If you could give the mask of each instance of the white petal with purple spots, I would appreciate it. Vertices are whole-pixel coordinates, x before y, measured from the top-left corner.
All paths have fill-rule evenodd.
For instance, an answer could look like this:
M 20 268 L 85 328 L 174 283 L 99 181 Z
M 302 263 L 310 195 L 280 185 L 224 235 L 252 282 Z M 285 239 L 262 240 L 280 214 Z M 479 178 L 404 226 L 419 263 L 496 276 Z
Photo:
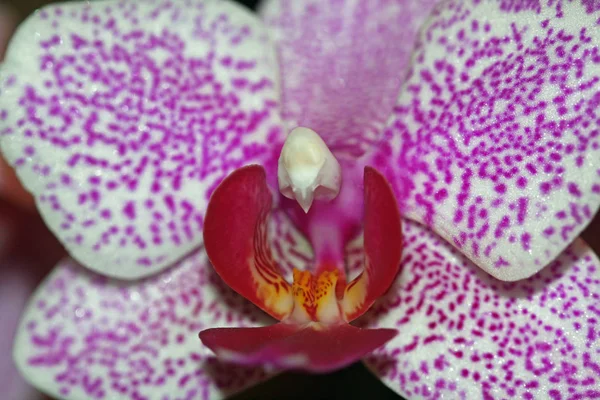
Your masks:
M 397 328 L 400 334 L 367 360 L 367 364 L 394 390 L 409 399 L 505 399 L 509 398 L 532 399 L 590 399 L 600 397 L 600 260 L 580 238 L 553 262 L 532 278 L 512 283 L 499 281 L 482 271 L 442 239 L 422 226 L 408 221 L 404 226 L 405 240 L 403 268 L 396 282 L 385 297 L 380 299 L 362 322 L 371 327 Z
M 74 3 L 49 6 L 30 17 L 19 29 L 11 44 L 1 70 L 0 103 L 0 128 L 2 150 L 28 189 L 35 195 L 39 209 L 47 223 L 75 258 L 88 267 L 106 275 L 127 278 L 146 276 L 166 267 L 200 244 L 203 213 L 212 188 L 232 169 L 253 162 L 274 165 L 282 133 L 277 110 L 278 86 L 274 52 L 259 21 L 245 9 L 225 1 L 155 1 Z
M 234 367 L 217 362 L 210 350 L 203 346 L 198 337 L 199 330 L 217 327 L 261 326 L 276 322 L 255 306 L 231 290 L 216 273 L 208 261 L 204 250 L 200 249 L 177 264 L 156 276 L 132 282 L 121 281 L 101 276 L 86 270 L 71 259 L 62 262 L 38 289 L 32 298 L 21 322 L 14 348 L 14 358 L 23 376 L 39 389 L 61 399 L 101 399 L 116 398 L 125 400 L 156 399 L 219 399 L 268 377 L 260 370 Z M 310 247 L 281 210 L 275 210 L 269 223 L 269 237 L 274 257 L 291 280 L 292 267 L 306 269 L 313 257 Z
M 498 1 L 446 1 L 437 8 L 423 29 L 413 58 L 412 69 L 387 130 L 384 144 L 375 164 L 386 171 L 395 188 L 404 214 L 431 227 L 489 273 L 503 280 L 518 280 L 532 275 L 557 256 L 587 225 L 600 205 L 600 112 L 600 9 L 591 2 L 551 1 L 522 2 Z
M 268 377 L 262 370 L 233 367 L 219 363 L 208 349 L 200 344 L 198 334 L 199 330 L 219 326 L 251 326 L 268 324 L 273 321 L 256 307 L 228 288 L 216 274 L 201 251 L 190 256 L 176 266 L 155 277 L 129 284 L 99 276 L 68 260 L 59 264 L 34 295 L 21 323 L 14 349 L 14 358 L 24 377 L 41 390 L 61 399 L 212 399 L 221 398 Z

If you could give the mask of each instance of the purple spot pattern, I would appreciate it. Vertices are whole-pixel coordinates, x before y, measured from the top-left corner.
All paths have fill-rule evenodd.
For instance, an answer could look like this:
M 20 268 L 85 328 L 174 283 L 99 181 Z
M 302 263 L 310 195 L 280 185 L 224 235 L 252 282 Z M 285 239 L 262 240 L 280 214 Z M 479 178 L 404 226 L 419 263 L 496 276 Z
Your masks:
M 371 327 L 397 328 L 400 332 L 394 339 L 366 359 L 367 364 L 394 390 L 409 399 L 509 399 L 591 399 L 600 397 L 600 260 L 583 241 L 578 240 L 549 265 L 531 278 L 517 282 L 501 282 L 478 268 L 444 240 L 424 227 L 413 222 L 406 222 L 404 226 L 405 247 L 401 273 L 387 295 L 379 300 L 360 322 Z
M 314 263 L 314 255 L 312 247 L 307 239 L 296 227 L 283 209 L 277 208 L 271 211 L 269 222 L 268 237 L 271 244 L 271 251 L 273 259 L 279 266 L 282 275 L 288 282 L 293 283 L 293 269 L 308 270 L 313 269 Z
M 337 156 L 358 156 L 375 143 L 383 130 L 395 104 L 418 29 L 436 1 L 382 0 L 363 1 L 359 0 L 284 0 L 266 2 L 261 11 L 261 15 L 277 44 L 282 78 L 282 114 L 288 129 L 300 126 L 306 126 L 318 132 Z
M 271 325 L 274 321 L 255 306 L 231 290 L 215 272 L 208 262 L 205 252 L 201 249 L 154 277 L 129 282 L 111 279 L 86 270 L 74 261 L 67 260 L 59 264 L 33 296 L 19 328 L 15 345 L 15 360 L 24 377 L 34 385 L 58 398 L 83 400 L 116 398 L 136 400 L 145 399 L 221 399 L 268 377 L 265 371 L 234 366 L 218 362 L 210 350 L 201 345 L 197 332 L 212 327 Z M 304 239 L 280 210 L 275 210 L 270 221 L 269 233 L 274 259 L 281 262 L 282 270 L 291 275 L 291 267 L 306 268 L 313 258 Z
M 411 69 L 373 164 L 385 172 L 395 188 L 404 215 L 431 227 L 487 272 L 502 280 L 518 280 L 532 275 L 551 261 L 577 236 L 592 218 L 600 203 L 600 63 L 600 11 L 577 1 L 553 1 L 515 2 L 491 1 L 445 2 L 437 7 L 423 29 L 414 54 Z
M 230 2 L 170 1 L 107 2 L 50 6 L 35 14 L 21 26 L 9 49 L 2 72 L 5 78 L 0 94 L 0 132 L 3 152 L 36 199 L 42 215 L 73 256 L 84 265 L 110 276 L 132 278 L 149 275 L 169 265 L 200 245 L 203 216 L 209 195 L 221 179 L 232 170 L 248 163 L 260 163 L 272 169 L 283 135 L 278 115 L 275 53 L 259 21 L 250 13 Z

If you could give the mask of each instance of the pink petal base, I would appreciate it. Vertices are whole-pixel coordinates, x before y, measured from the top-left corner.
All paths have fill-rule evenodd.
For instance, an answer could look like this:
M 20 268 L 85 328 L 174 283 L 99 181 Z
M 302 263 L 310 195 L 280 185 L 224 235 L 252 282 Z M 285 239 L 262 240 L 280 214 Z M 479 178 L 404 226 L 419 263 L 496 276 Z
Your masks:
M 358 360 L 368 353 L 378 348 L 393 338 L 397 332 L 393 329 L 362 329 L 346 324 L 330 326 L 302 326 L 281 323 L 270 326 L 257 328 L 215 328 L 202 331 L 199 336 L 203 344 L 212 349 L 219 358 L 240 364 L 271 366 L 278 368 L 287 368 L 300 369 L 312 372 L 326 373 L 346 366 Z

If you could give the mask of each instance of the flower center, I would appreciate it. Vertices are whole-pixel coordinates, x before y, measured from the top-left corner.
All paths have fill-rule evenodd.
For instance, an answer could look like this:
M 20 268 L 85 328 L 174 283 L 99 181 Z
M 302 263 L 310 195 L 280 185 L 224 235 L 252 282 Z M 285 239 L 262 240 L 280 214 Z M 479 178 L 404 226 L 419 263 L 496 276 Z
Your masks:
M 337 198 L 328 203 L 318 202 L 306 214 L 293 203 L 293 215 L 302 217 L 294 219 L 313 245 L 315 256 L 315 272 L 293 270 L 294 282 L 290 285 L 281 274 L 279 266 L 272 255 L 267 233 L 268 217 L 272 208 L 273 195 L 267 184 L 265 170 L 256 164 L 237 169 L 219 185 L 211 197 L 204 228 L 204 242 L 208 256 L 216 271 L 231 287 L 278 320 L 292 324 L 313 325 L 336 325 L 354 320 L 363 313 L 387 290 L 398 270 L 401 254 L 401 224 L 397 203 L 390 186 L 382 175 L 370 167 L 364 167 L 363 188 L 359 186 L 352 175 L 345 176 L 345 183 Z M 364 271 L 348 283 L 345 268 L 344 246 L 362 225 L 364 236 Z M 364 206 L 358 194 L 363 189 Z

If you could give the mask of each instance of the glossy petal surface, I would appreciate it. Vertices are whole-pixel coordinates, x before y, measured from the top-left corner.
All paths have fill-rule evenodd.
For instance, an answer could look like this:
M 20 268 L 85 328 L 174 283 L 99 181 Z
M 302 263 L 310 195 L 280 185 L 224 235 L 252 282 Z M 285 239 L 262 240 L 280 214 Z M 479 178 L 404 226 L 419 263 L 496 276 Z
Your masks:
M 317 329 L 311 326 L 302 326 L 280 323 L 271 326 L 258 328 L 213 328 L 200 333 L 200 337 L 203 343 L 214 351 L 219 357 L 239 364 L 258 365 L 267 365 L 282 368 L 302 369 L 314 372 L 329 372 L 348 365 L 377 348 L 395 336 L 397 332 L 393 329 L 362 329 L 346 324 L 327 326 L 321 326 Z
M 403 270 L 393 288 L 365 316 L 365 325 L 369 327 L 392 327 L 399 330 L 397 337 L 367 361 L 386 384 L 406 398 L 431 399 L 447 398 L 466 399 L 492 398 L 555 399 L 597 398 L 600 394 L 600 335 L 600 261 L 583 241 L 578 240 L 558 258 L 532 278 L 512 283 L 498 281 L 477 267 L 443 240 L 423 227 L 414 223 L 405 223 Z
M 10 46 L 1 72 L 3 79 L 0 89 L 0 128 L 2 151 L 36 199 L 39 209 L 47 223 L 78 261 L 102 274 L 126 278 L 145 276 L 162 269 L 201 244 L 202 217 L 211 191 L 228 172 L 249 162 L 275 163 L 280 132 L 276 108 L 277 88 L 274 53 L 259 22 L 248 11 L 225 1 L 151 1 L 135 1 L 70 3 L 48 7 L 30 17 L 19 29 Z
M 266 176 L 264 168 L 258 165 L 252 165 L 238 169 L 230 174 L 217 188 L 211 198 L 207 210 L 204 237 L 206 252 L 215 270 L 227 285 L 280 321 L 290 314 L 294 306 L 291 285 L 282 277 L 279 266 L 271 254 L 271 245 L 268 239 L 268 219 L 272 205 L 272 193 L 266 183 Z
M 393 282 L 399 270 L 402 251 L 402 236 L 400 216 L 396 199 L 389 184 L 381 174 L 371 167 L 366 167 L 364 171 L 364 205 L 365 209 L 364 220 L 364 271 L 353 281 L 349 283 L 345 291 L 342 304 L 346 320 L 350 321 L 363 314 L 373 303 L 376 299 L 385 293 Z
M 598 22 L 600 11 L 589 2 L 554 1 L 512 2 L 474 1 L 459 2 L 449 1 L 437 8 L 434 16 L 424 27 L 413 60 L 412 69 L 390 123 L 379 159 L 374 165 L 380 169 L 389 164 L 388 177 L 395 187 L 403 215 L 430 226 L 490 274 L 502 280 L 516 280 L 530 276 L 556 257 L 581 231 L 592 218 L 600 203 L 600 62 Z
M 63 399 L 98 399 L 102 398 L 135 399 L 179 399 L 183 398 L 206 399 L 221 398 L 267 377 L 258 369 L 241 369 L 217 363 L 210 351 L 198 343 L 198 331 L 214 326 L 252 326 L 273 322 L 266 315 L 225 286 L 210 266 L 203 251 L 188 257 L 178 265 L 153 278 L 129 284 L 99 276 L 68 260 L 60 263 L 34 295 L 21 323 L 14 349 L 15 360 L 24 377 L 34 385 L 55 397 Z
M 298 126 L 308 127 L 320 134 L 336 156 L 343 155 L 358 156 L 376 141 L 390 115 L 401 85 L 418 30 L 436 1 L 430 0 L 421 1 L 405 0 L 285 0 L 281 1 L 269 0 L 264 2 L 261 15 L 277 42 L 282 77 L 283 115 L 289 130 Z

